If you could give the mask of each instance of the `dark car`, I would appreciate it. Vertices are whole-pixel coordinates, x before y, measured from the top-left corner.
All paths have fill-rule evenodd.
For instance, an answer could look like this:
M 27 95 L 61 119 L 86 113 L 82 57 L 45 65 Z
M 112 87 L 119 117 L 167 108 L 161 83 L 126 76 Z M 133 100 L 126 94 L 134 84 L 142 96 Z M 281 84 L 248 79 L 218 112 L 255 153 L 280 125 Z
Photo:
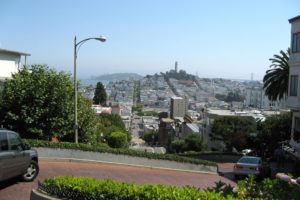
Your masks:
M 24 144 L 21 139 L 17 133 L 6 129 L 1 128 L 0 131 L 0 181 L 2 181 L 14 177 L 21 176 L 22 179 L 27 182 L 32 181 L 36 178 L 39 172 L 38 157 L 37 151 L 32 149 L 27 145 Z
M 268 163 L 262 161 L 261 157 L 251 156 L 244 156 L 240 158 L 234 166 L 233 172 L 236 178 L 240 176 L 243 176 L 254 175 L 261 178 L 264 177 L 270 176 L 271 169 Z

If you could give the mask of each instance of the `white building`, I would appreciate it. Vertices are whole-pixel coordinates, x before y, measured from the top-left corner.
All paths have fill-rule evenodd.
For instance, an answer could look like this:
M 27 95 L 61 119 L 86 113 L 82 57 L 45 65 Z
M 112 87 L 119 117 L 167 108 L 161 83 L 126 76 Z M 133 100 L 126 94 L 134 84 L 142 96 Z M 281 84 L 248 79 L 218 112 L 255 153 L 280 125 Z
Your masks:
M 246 107 L 250 107 L 262 109 L 267 110 L 276 110 L 285 109 L 286 107 L 286 101 L 285 99 L 278 101 L 270 101 L 266 95 L 265 94 L 265 90 L 261 87 L 255 86 L 257 87 L 251 87 L 246 89 L 245 99 L 245 103 L 244 101 Z
M 0 81 L 2 81 L 8 78 L 11 78 L 12 74 L 16 73 L 21 66 L 22 66 L 21 61 L 21 57 L 24 56 L 25 58 L 25 66 L 26 64 L 26 60 L 27 56 L 30 56 L 30 54 L 26 53 L 8 50 L 4 49 L 0 49 Z
M 300 88 L 299 82 L 300 70 L 300 15 L 298 16 L 293 18 L 288 21 L 291 23 L 291 52 L 289 60 L 289 64 L 290 68 L 289 73 L 289 87 L 288 98 L 287 102 L 292 112 L 292 127 L 291 134 L 290 145 L 299 151 L 300 151 L 300 92 L 299 88 Z

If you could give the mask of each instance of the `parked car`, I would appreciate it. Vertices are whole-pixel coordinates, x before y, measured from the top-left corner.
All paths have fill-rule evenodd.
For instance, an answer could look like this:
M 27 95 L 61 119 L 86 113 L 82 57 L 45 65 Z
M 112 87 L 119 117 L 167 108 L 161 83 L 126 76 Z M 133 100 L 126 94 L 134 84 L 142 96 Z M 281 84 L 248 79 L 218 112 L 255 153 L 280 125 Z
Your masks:
M 233 172 L 236 178 L 240 177 L 238 176 L 243 176 L 254 175 L 258 177 L 265 177 L 270 176 L 271 171 L 270 167 L 268 163 L 262 161 L 261 157 L 251 156 L 244 156 L 240 158 L 234 166 Z
M 14 177 L 21 176 L 22 179 L 27 182 L 32 181 L 36 178 L 39 172 L 38 157 L 37 151 L 32 149 L 27 145 L 23 143 L 21 139 L 17 133 L 6 129 L 1 128 L 0 131 L 0 181 L 2 181 Z

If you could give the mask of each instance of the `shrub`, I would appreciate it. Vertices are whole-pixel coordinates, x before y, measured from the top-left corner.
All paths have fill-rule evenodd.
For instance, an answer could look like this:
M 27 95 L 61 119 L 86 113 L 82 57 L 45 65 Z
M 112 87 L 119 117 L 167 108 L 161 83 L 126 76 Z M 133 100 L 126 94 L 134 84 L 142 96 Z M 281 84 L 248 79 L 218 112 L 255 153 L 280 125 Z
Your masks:
M 150 145 L 152 144 L 152 145 L 156 143 L 158 140 L 158 133 L 153 131 L 151 132 L 147 132 L 143 134 L 142 138 L 146 143 Z
M 181 139 L 176 139 L 172 141 L 171 144 L 171 149 L 177 153 L 179 153 L 183 151 L 183 146 L 184 148 L 185 141 Z
M 98 180 L 94 178 L 80 177 L 61 176 L 57 177 L 45 179 L 43 183 L 39 186 L 39 190 L 46 192 L 51 195 L 55 196 L 59 198 L 70 199 L 78 199 L 76 200 L 85 199 L 99 200 L 105 199 L 128 200 L 140 199 L 145 200 L 151 200 L 155 199 L 166 200 L 172 199 L 173 200 L 187 200 L 210 199 L 216 199 L 220 200 L 229 199 L 235 199 L 229 195 L 225 197 L 221 194 L 208 191 L 200 192 L 197 188 L 188 186 L 182 187 L 168 186 L 152 184 L 140 185 L 124 183 L 114 181 L 106 179 L 102 180 Z
M 282 200 L 280 199 L 298 200 L 300 192 L 300 185 L 291 185 L 283 181 L 276 179 L 265 179 L 259 183 L 255 182 L 254 176 L 250 176 L 244 180 L 238 182 L 237 190 L 235 190 L 230 186 L 222 182 L 216 182 L 216 186 L 202 191 L 194 187 L 189 186 L 181 187 L 169 186 L 152 184 L 140 185 L 124 183 L 114 181 L 106 179 L 102 180 L 98 180 L 94 178 L 65 176 L 58 176 L 60 177 L 49 178 L 45 179 L 43 183 L 39 185 L 39 190 L 46 192 L 51 195 L 66 199 L 111 199 L 126 200 L 137 199 L 150 200 L 154 199 L 169 200 L 169 199 L 176 200 L 212 199 L 219 200 L 232 200 L 259 199 L 263 200 L 274 199 Z
M 128 146 L 127 135 L 125 133 L 119 132 L 112 132 L 107 138 L 109 146 L 113 148 L 124 148 Z
M 278 179 L 272 179 L 268 178 L 264 179 L 261 183 L 257 183 L 254 176 L 250 176 L 243 180 L 238 182 L 238 186 L 237 195 L 238 198 L 242 198 L 259 199 L 257 198 L 266 199 L 281 199 L 298 200 L 300 195 L 300 186 L 298 185 L 293 185 Z
M 203 141 L 201 136 L 197 134 L 189 134 L 184 140 L 185 143 L 183 148 L 184 148 L 185 151 L 201 151 L 202 149 L 202 147 Z

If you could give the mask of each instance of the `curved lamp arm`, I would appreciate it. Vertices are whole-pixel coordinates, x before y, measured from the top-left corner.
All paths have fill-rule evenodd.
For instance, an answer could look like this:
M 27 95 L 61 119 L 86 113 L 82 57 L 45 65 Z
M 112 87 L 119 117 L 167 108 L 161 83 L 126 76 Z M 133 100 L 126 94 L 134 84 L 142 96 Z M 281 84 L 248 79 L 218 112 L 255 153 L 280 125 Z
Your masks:
M 77 57 L 77 54 L 79 50 L 82 45 L 83 44 L 87 41 L 93 39 L 97 40 L 101 42 L 105 42 L 107 40 L 106 38 L 102 36 L 96 37 L 92 37 L 84 39 L 76 43 L 76 35 L 75 37 L 75 41 L 74 46 L 76 54 L 75 56 Z

